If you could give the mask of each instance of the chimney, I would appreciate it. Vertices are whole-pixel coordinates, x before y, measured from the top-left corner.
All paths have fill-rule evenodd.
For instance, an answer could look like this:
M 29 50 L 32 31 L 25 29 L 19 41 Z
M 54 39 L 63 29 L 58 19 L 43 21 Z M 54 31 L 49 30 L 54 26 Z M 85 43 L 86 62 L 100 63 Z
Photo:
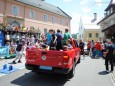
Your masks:
M 91 23 L 94 23 L 97 19 L 97 13 L 94 13 L 94 19 L 91 20 Z
M 40 1 L 44 1 L 46 0 L 42 0 Z
M 97 20 L 97 13 L 94 13 L 94 19 Z

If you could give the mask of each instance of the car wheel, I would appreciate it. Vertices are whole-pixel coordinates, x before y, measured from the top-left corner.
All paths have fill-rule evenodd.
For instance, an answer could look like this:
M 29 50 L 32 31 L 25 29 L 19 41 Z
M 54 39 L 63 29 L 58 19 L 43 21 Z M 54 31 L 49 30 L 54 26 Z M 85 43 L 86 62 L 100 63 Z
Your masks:
M 80 63 L 80 56 L 77 62 L 78 63 Z
M 73 64 L 72 70 L 69 72 L 68 76 L 69 74 L 69 78 L 70 78 L 74 77 L 75 73 L 75 61 Z

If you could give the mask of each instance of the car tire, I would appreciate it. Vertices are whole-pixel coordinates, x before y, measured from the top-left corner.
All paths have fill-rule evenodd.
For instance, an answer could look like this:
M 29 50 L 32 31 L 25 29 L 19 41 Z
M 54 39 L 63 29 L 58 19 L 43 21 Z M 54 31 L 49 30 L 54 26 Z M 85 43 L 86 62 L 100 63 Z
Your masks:
M 77 62 L 78 63 L 80 63 L 80 56 Z
M 68 75 L 70 79 L 71 78 L 74 77 L 75 73 L 75 63 L 74 61 L 73 66 L 71 70 Z

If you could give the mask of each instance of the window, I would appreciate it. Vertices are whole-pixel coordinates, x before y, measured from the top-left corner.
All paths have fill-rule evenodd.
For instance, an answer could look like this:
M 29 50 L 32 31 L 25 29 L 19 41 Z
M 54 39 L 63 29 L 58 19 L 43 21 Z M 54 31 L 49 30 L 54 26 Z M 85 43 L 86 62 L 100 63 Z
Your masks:
M 96 37 L 99 37 L 99 35 L 100 34 L 96 33 Z
M 47 34 L 47 30 L 48 29 L 44 28 L 44 33 L 46 37 Z
M 34 19 L 35 17 L 35 12 L 31 10 L 30 13 L 30 18 Z
M 15 15 L 19 15 L 19 6 L 13 6 L 12 9 L 12 14 Z
M 89 33 L 89 37 L 92 37 L 92 33 Z
M 47 21 L 48 20 L 47 16 L 48 17 L 45 13 L 44 17 L 44 21 Z
M 60 19 L 59 22 L 59 24 L 63 25 L 62 24 L 62 19 Z
M 55 23 L 55 18 L 53 16 L 51 19 L 52 23 Z
M 113 8 L 111 6 L 111 13 L 113 13 Z
M 66 26 L 69 26 L 69 24 L 70 23 L 66 22 Z

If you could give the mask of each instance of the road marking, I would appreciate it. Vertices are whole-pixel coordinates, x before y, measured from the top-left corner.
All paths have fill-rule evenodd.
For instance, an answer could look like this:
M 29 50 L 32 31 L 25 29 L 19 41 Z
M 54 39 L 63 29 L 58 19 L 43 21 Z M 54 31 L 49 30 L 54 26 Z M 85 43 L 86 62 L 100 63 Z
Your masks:
M 0 73 L 0 77 L 4 76 L 5 75 L 7 74 Z
M 113 73 L 109 73 L 109 75 L 114 86 L 115 86 L 115 75 Z

